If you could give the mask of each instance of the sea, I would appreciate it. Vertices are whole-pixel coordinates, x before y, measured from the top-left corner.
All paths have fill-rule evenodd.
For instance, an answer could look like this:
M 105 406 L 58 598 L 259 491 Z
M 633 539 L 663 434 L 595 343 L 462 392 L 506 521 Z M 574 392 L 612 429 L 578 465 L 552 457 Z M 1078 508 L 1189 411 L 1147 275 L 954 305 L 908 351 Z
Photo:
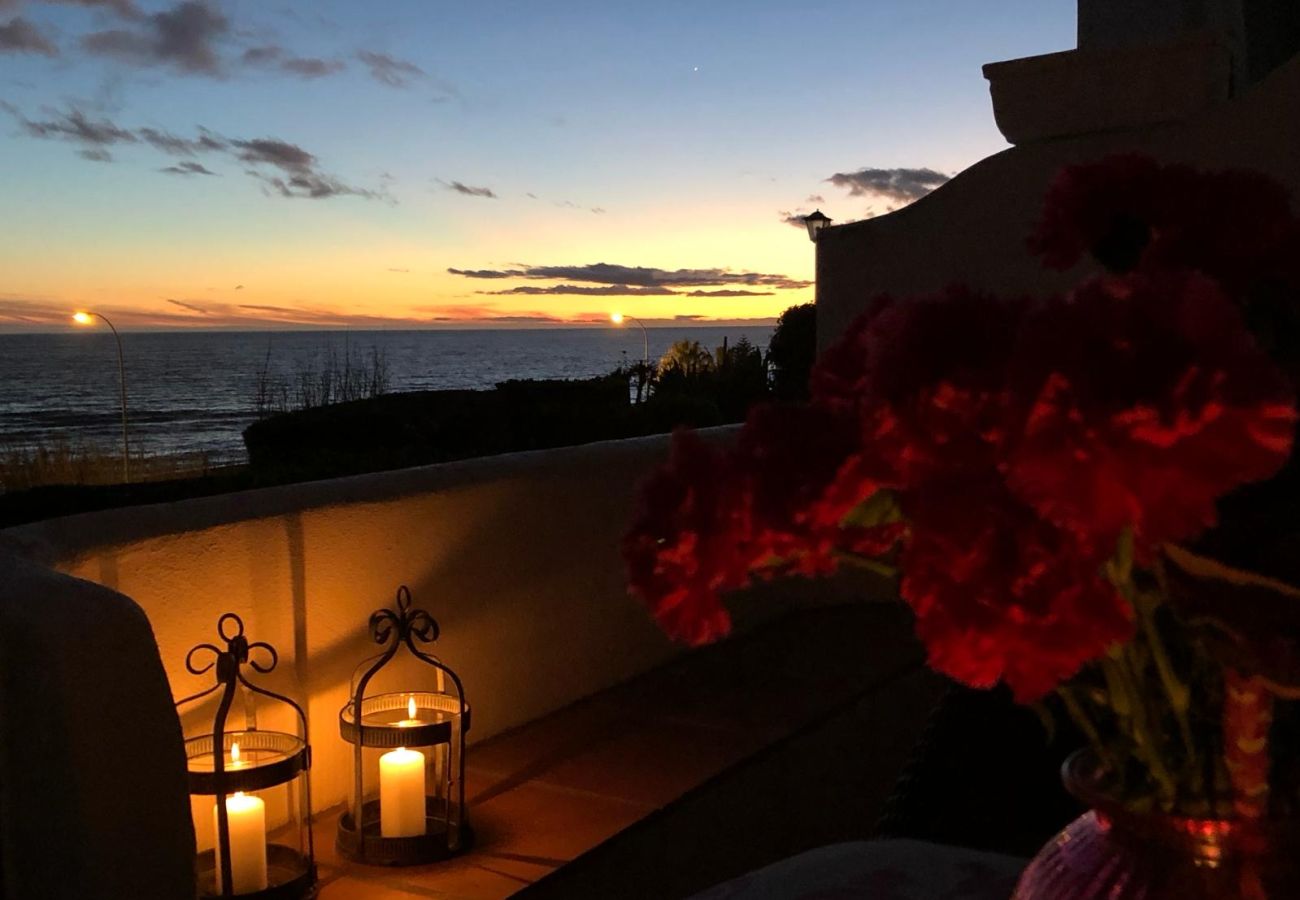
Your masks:
M 212 464 L 235 464 L 246 459 L 241 432 L 258 417 L 259 383 L 293 384 L 304 373 L 318 371 L 347 359 L 368 369 L 375 354 L 384 360 L 389 392 L 449 389 L 487 389 L 502 381 L 525 378 L 574 379 L 602 375 L 641 359 L 644 349 L 639 327 L 614 328 L 373 331 L 245 332 L 185 331 L 122 333 L 132 451 L 153 455 L 205 453 Z M 120 447 L 121 429 L 117 352 L 113 337 L 105 330 L 70 330 L 66 333 L 0 334 L 0 452 L 44 446 L 113 453 Z M 744 338 L 765 350 L 772 333 L 772 327 L 691 326 L 647 328 L 650 358 L 655 361 L 677 340 L 697 341 L 708 349 Z

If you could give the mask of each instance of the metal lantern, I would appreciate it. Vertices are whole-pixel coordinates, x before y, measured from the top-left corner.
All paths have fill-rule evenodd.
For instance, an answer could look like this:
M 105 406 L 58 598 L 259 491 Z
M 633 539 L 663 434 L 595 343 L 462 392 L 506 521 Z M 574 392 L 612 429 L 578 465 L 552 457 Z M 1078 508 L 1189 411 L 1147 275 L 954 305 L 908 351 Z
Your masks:
M 293 900 L 314 896 L 317 878 L 310 818 L 310 757 L 304 710 L 291 699 L 251 684 L 242 670 L 246 664 L 262 675 L 273 671 L 278 661 L 277 653 L 268 643 L 247 641 L 242 620 L 231 612 L 219 618 L 217 629 L 226 649 L 207 642 L 193 647 L 186 656 L 186 669 L 197 676 L 215 669 L 216 684 L 175 704 L 179 713 L 220 691 L 210 729 L 185 740 L 191 802 L 200 849 L 197 864 L 200 897 L 250 897 L 262 900 Z M 264 697 L 262 714 L 287 730 L 258 729 L 258 699 Z M 237 701 L 243 715 L 242 727 L 228 720 Z
M 819 209 L 804 217 L 804 222 L 807 228 L 810 240 L 816 241 L 822 229 L 830 224 L 832 220 L 826 216 Z
M 470 726 L 470 711 L 459 676 L 438 659 L 416 646 L 437 641 L 440 627 L 426 611 L 414 608 L 408 587 L 398 588 L 396 609 L 381 609 L 370 615 L 369 628 L 373 641 L 385 649 L 359 664 L 350 684 L 350 699 L 340 712 L 341 737 L 354 746 L 353 790 L 349 809 L 339 816 L 337 846 L 341 855 L 358 862 L 380 865 L 412 865 L 442 860 L 467 848 L 472 840 L 464 802 L 464 737 Z M 407 690 L 373 691 L 374 679 L 403 648 L 431 669 L 429 683 L 422 686 L 404 685 Z

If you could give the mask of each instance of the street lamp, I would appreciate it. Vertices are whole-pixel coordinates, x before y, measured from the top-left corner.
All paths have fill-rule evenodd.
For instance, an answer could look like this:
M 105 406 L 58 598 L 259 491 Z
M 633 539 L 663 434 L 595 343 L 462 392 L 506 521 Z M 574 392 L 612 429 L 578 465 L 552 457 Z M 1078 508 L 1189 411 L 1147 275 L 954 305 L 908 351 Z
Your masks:
M 646 366 L 649 367 L 648 335 L 648 331 L 642 322 L 634 317 L 630 316 L 626 316 L 620 312 L 613 312 L 610 316 L 610 321 L 616 325 L 622 325 L 625 319 L 635 322 L 641 329 L 643 333 L 643 360 Z
M 127 395 L 123 351 L 120 336 L 110 320 L 101 313 L 95 312 L 77 311 L 73 316 L 73 321 L 80 325 L 91 325 L 95 317 L 101 319 L 111 330 L 116 341 L 119 369 L 119 380 L 122 421 L 122 449 L 123 477 L 124 483 L 130 483 Z
M 822 229 L 831 224 L 832 220 L 826 216 L 819 209 L 804 217 L 804 222 L 807 228 L 810 240 L 816 241 Z

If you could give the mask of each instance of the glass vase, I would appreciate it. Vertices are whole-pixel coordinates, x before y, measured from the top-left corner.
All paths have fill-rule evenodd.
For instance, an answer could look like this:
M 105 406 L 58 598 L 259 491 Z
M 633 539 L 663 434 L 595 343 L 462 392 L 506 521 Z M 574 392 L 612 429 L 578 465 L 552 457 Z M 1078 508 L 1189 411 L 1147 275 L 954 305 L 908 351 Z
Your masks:
M 1020 878 L 1012 900 L 1230 900 L 1277 900 L 1300 897 L 1300 831 L 1294 821 L 1195 818 L 1159 813 L 1136 813 L 1126 808 L 1099 788 L 1103 772 L 1088 751 L 1073 754 L 1062 767 L 1065 786 L 1090 809 L 1068 825 L 1035 856 Z

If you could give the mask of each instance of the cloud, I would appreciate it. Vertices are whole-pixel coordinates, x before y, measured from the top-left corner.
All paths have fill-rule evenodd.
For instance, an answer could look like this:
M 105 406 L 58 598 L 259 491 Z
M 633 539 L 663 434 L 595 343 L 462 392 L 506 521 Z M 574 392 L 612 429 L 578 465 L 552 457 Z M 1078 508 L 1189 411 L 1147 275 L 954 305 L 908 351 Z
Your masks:
M 31 53 L 54 57 L 58 55 L 58 50 L 54 43 L 32 24 L 22 17 L 16 17 L 7 24 L 0 24 L 0 53 Z
M 311 172 L 316 163 L 316 157 L 298 145 L 272 138 L 261 138 L 250 140 L 235 140 L 230 143 L 237 151 L 237 158 L 244 162 L 271 165 L 290 173 L 299 174 Z
M 923 196 L 949 180 L 949 176 L 928 168 L 897 168 L 891 169 L 865 168 L 855 172 L 834 174 L 826 180 L 835 186 L 847 189 L 850 196 L 866 196 L 875 195 L 902 203 L 909 203 Z
M 307 79 L 313 79 L 335 74 L 346 68 L 346 64 L 340 60 L 330 60 L 321 58 L 294 56 L 278 45 L 263 45 L 247 48 L 240 58 L 245 65 L 278 70 Z
M 10 112 L 16 116 L 29 136 L 44 139 L 60 139 L 83 145 L 82 155 L 98 161 L 107 161 L 109 157 L 106 147 L 123 143 L 133 144 L 138 142 L 137 136 L 132 132 L 106 119 L 93 120 L 80 110 L 74 107 L 64 112 L 54 114 L 52 118 L 42 121 L 28 120 L 11 107 Z
M 390 267 L 386 270 L 391 273 L 398 273 L 405 274 L 410 272 L 409 268 Z
M 780 220 L 784 223 L 801 229 L 806 227 L 805 218 L 808 213 L 800 211 L 792 212 L 782 210 L 777 213 Z
M 722 289 L 718 290 L 696 290 L 686 293 L 679 293 L 678 296 L 705 297 L 737 297 L 760 296 L 774 296 L 774 291 L 755 291 L 732 289 Z
M 254 166 L 267 165 L 280 170 L 285 175 L 279 176 L 253 169 L 249 171 L 275 193 L 283 197 L 321 199 L 335 196 L 350 195 L 372 198 L 379 196 L 376 192 L 351 186 L 334 177 L 318 170 L 316 157 L 296 144 L 272 138 L 260 138 L 251 140 L 231 140 L 230 145 L 238 160 Z
M 109 10 L 124 18 L 137 19 L 142 15 L 132 0 L 44 0 L 45 3 L 54 4 L 72 5 L 90 8 L 101 8 Z M 4 3 L 0 1 L 0 9 L 4 9 Z
M 408 61 L 399 59 L 382 52 L 359 50 L 356 55 L 357 59 L 367 66 L 371 76 L 377 81 L 390 87 L 401 88 L 408 87 L 413 80 L 425 77 L 426 73 L 418 66 Z
M 191 302 L 167 298 L 166 302 L 187 310 L 206 316 L 210 314 L 208 309 L 204 307 Z
M 81 42 L 84 49 L 93 54 L 109 57 L 131 65 L 144 66 L 164 66 L 183 73 L 216 76 L 223 72 L 216 44 L 230 33 L 230 21 L 214 7 L 200 0 L 185 0 L 174 7 L 142 18 L 137 27 L 105 30 L 86 35 Z
M 239 284 L 234 287 L 235 292 L 236 291 L 240 291 L 245 289 L 243 284 Z
M 663 287 L 654 287 L 632 286 L 622 284 L 597 286 L 582 286 L 561 284 L 547 287 L 533 286 L 522 286 L 496 291 L 481 291 L 476 293 L 488 295 L 560 295 L 583 296 L 676 296 L 675 292 Z
M 447 271 L 452 274 L 473 278 L 484 279 L 495 279 L 517 277 L 514 273 L 508 271 L 494 270 L 464 270 L 450 267 Z
M 199 128 L 199 137 L 195 139 L 183 138 L 170 133 L 147 127 L 143 127 L 135 131 L 138 137 L 164 153 L 175 156 L 192 156 L 198 153 L 226 150 L 228 145 L 225 141 L 206 129 Z
M 218 174 L 208 169 L 200 163 L 193 161 L 182 161 L 174 165 L 162 168 L 158 170 L 164 173 L 188 176 L 193 175 L 201 175 L 214 176 Z
M 819 194 L 811 194 L 806 198 L 805 202 L 811 204 L 821 204 L 826 202 L 824 197 Z
M 761 286 L 779 289 L 792 289 L 808 287 L 812 282 L 793 279 L 786 275 L 754 272 L 737 272 L 726 269 L 685 269 L 669 270 L 653 267 L 633 267 L 602 262 L 578 266 L 531 266 L 508 270 L 466 270 L 450 268 L 449 273 L 472 278 L 516 278 L 544 280 L 590 282 L 600 284 L 651 287 L 701 287 L 735 285 Z
M 455 180 L 448 182 L 438 178 L 438 182 L 442 184 L 446 189 L 468 196 L 493 199 L 497 199 L 498 196 L 491 188 L 485 187 L 470 186 Z
M 321 170 L 315 155 L 294 143 L 271 137 L 248 139 L 226 138 L 200 127 L 196 138 L 188 138 L 148 127 L 132 130 L 105 119 L 92 119 L 75 107 L 42 121 L 28 120 L 15 108 L 7 104 L 0 105 L 19 120 L 27 134 L 35 138 L 65 140 L 81 145 L 81 154 L 88 159 L 104 162 L 112 160 L 107 147 L 117 144 L 138 144 L 142 142 L 171 157 L 190 157 L 211 153 L 226 154 L 247 165 L 246 173 L 262 182 L 268 193 L 291 198 L 324 198 L 349 195 L 372 199 L 386 196 L 378 192 L 357 187 Z M 195 162 L 183 162 L 159 170 L 172 175 L 217 174 Z

